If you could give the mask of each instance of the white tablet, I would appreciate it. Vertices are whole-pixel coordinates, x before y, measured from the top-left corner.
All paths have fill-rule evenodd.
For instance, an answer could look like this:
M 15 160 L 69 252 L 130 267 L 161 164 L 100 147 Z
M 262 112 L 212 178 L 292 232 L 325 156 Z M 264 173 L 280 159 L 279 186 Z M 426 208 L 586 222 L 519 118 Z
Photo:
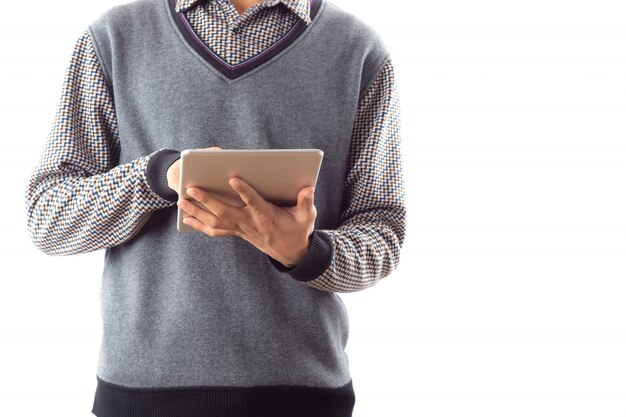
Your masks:
M 206 190 L 227 203 L 239 207 L 246 205 L 228 182 L 235 175 L 247 182 L 265 199 L 276 205 L 284 207 L 297 205 L 297 193 L 303 188 L 310 186 L 315 187 L 323 156 L 323 151 L 318 149 L 232 149 L 212 150 L 188 149 L 181 152 L 179 194 L 180 198 L 185 198 L 197 205 L 202 206 L 186 193 L 187 188 L 193 186 Z M 177 231 L 187 233 L 200 232 L 181 221 L 190 215 L 178 206 Z

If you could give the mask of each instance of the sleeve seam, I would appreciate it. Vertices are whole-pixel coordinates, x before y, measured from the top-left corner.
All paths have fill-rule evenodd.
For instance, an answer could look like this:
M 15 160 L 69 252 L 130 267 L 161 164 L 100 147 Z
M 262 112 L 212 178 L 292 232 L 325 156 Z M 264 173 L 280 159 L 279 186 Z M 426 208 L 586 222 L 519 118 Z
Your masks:
M 90 24 L 87 28 L 89 35 L 90 39 L 100 67 L 102 71 L 110 94 L 112 99 L 114 100 L 114 95 L 110 75 L 105 65 L 103 65 L 102 55 L 95 36 Z
M 390 54 L 386 54 L 380 62 L 375 66 L 376 70 L 373 77 L 364 85 L 359 94 L 358 102 L 360 102 L 363 97 L 367 92 L 371 86 L 378 77 L 382 71 L 384 67 L 391 58 Z

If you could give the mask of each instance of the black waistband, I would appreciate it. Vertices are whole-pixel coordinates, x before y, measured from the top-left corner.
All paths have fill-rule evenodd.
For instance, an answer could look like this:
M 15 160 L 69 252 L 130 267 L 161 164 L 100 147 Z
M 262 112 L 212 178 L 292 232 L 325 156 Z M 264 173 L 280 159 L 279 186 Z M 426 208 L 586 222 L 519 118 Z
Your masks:
M 137 388 L 122 386 L 105 381 L 97 377 L 97 386 L 92 411 L 97 417 L 321 417 L 351 417 L 355 401 L 355 396 L 351 380 L 341 387 L 333 388 L 281 385 L 271 385 L 248 387 L 196 387 Z

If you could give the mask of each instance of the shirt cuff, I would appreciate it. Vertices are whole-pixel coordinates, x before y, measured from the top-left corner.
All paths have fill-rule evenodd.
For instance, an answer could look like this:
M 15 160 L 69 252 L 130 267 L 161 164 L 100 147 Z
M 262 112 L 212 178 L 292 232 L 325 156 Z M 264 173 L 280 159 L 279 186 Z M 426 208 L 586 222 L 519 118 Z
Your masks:
M 287 273 L 296 280 L 301 281 L 310 281 L 322 275 L 330 265 L 334 256 L 332 242 L 330 235 L 318 230 L 314 230 L 308 253 L 298 264 L 293 267 L 287 267 L 268 255 L 271 264 L 279 271 Z
M 181 152 L 176 150 L 165 148 L 151 156 L 146 167 L 146 176 L 148 184 L 154 193 L 167 200 L 175 203 L 178 199 L 178 194 L 168 186 L 167 177 L 167 170 L 176 160 L 180 158 Z

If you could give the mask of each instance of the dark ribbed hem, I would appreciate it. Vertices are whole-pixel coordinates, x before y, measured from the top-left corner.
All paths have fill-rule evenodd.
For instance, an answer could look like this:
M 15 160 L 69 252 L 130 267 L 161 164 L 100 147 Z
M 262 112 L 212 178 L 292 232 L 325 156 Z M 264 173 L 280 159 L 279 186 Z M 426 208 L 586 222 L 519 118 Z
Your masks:
M 181 152 L 173 149 L 163 149 L 150 157 L 146 169 L 146 175 L 148 184 L 152 191 L 164 199 L 174 202 L 178 201 L 178 194 L 168 186 L 167 177 L 167 170 L 176 160 L 180 158 Z
M 282 272 L 286 272 L 293 278 L 299 281 L 309 281 L 319 277 L 330 266 L 333 256 L 333 248 L 331 238 L 327 233 L 316 230 L 313 233 L 309 251 L 305 257 L 294 267 L 287 267 L 267 254 L 270 261 L 275 268 Z
M 272 385 L 248 387 L 185 387 L 141 388 L 127 387 L 104 381 L 97 376 L 97 386 L 92 411 L 97 417 L 351 417 L 355 401 L 355 396 L 351 380 L 343 386 L 335 388 L 281 385 Z

